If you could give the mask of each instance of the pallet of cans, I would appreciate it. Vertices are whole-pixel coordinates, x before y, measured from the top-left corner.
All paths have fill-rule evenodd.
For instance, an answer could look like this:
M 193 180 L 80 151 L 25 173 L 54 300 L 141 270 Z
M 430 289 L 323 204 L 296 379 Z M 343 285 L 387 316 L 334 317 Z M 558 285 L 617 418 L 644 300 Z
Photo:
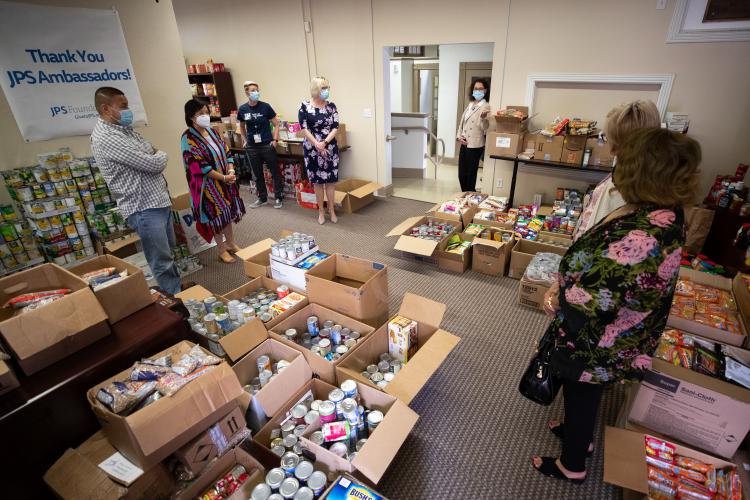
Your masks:
M 317 304 L 310 304 L 278 324 L 270 330 L 270 336 L 302 352 L 313 372 L 324 380 L 331 383 L 335 382 L 335 366 L 352 351 L 374 330 L 372 327 Z
M 440 325 L 445 313 L 446 305 L 407 292 L 397 314 L 391 320 L 376 331 L 353 352 L 336 366 L 337 380 L 351 379 L 392 395 L 407 404 L 415 397 L 460 341 L 458 337 L 441 329 Z
M 280 457 L 283 472 L 292 475 L 305 456 L 312 456 L 330 472 L 353 472 L 357 470 L 374 483 L 378 482 L 419 417 L 404 404 L 393 397 L 351 380 L 343 380 L 339 387 L 317 380 L 313 380 L 283 406 L 286 410 L 273 418 L 256 436 L 255 440 Z M 377 432 L 377 428 L 382 425 L 387 426 L 392 432 Z

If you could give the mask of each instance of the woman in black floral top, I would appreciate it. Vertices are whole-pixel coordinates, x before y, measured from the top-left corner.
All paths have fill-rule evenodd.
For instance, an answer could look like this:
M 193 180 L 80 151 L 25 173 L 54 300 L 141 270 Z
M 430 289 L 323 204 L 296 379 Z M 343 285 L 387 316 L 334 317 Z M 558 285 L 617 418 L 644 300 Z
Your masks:
M 320 76 L 312 80 L 311 87 L 311 100 L 302 102 L 298 114 L 298 119 L 305 137 L 303 148 L 304 161 L 308 179 L 314 186 L 319 212 L 319 224 L 325 224 L 324 193 L 328 202 L 329 217 L 333 223 L 337 222 L 334 205 L 335 184 L 338 180 L 339 160 L 339 152 L 336 140 L 339 124 L 339 117 L 337 109 L 334 103 L 328 101 L 329 95 L 329 82 Z
M 650 367 L 651 358 L 667 320 L 680 264 L 684 233 L 683 206 L 692 202 L 696 196 L 701 153 L 698 143 L 686 136 L 662 129 L 650 128 L 632 132 L 620 148 L 613 181 L 627 204 L 582 235 L 569 249 L 563 258 L 559 272 L 559 309 L 549 327 L 558 342 L 552 361 L 552 369 L 563 381 L 565 423 L 550 422 L 550 430 L 564 441 L 560 459 L 534 456 L 533 464 L 539 471 L 549 476 L 581 482 L 586 477 L 585 458 L 590 453 L 596 414 L 605 385 L 628 380 L 640 380 L 643 370 Z

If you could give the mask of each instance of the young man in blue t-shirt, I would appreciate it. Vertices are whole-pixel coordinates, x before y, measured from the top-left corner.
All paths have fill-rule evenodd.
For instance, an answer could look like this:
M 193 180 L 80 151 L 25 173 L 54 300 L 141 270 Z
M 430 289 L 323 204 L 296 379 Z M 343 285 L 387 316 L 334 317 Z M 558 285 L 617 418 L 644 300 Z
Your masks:
M 243 86 L 249 102 L 243 104 L 239 107 L 237 117 L 240 123 L 241 134 L 243 138 L 243 146 L 247 151 L 256 181 L 258 199 L 249 208 L 257 208 L 268 203 L 268 196 L 263 173 L 263 164 L 267 165 L 272 175 L 275 198 L 274 208 L 278 209 L 282 208 L 283 186 L 281 175 L 278 166 L 278 161 L 275 147 L 278 140 L 279 122 L 276 114 L 272 107 L 267 103 L 260 101 L 259 85 L 253 81 L 246 81 Z M 272 133 L 270 124 L 274 126 Z

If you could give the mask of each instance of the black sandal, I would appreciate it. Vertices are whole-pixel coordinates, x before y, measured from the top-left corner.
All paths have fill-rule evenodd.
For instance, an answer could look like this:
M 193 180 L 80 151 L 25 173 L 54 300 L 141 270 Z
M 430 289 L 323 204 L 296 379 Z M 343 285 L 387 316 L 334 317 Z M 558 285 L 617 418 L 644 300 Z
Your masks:
M 551 433 L 559 439 L 562 440 L 564 436 L 564 424 L 562 423 L 554 427 L 550 427 L 548 422 L 548 428 Z M 590 458 L 593 454 L 593 448 L 591 451 L 587 450 L 587 457 Z M 593 443 L 589 444 L 593 446 Z
M 539 457 L 542 461 L 541 465 L 537 468 L 532 459 L 532 465 L 537 471 L 545 476 L 568 481 L 577 484 L 581 484 L 585 481 L 585 477 L 581 479 L 568 478 L 559 468 L 556 463 L 556 458 L 550 457 Z

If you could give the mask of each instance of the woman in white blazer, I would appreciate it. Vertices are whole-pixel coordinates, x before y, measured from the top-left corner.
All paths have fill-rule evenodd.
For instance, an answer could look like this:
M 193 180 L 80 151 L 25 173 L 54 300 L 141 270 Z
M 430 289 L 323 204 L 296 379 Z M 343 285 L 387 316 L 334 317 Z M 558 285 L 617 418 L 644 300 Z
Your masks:
M 476 184 L 479 161 L 483 158 L 487 130 L 489 126 L 488 116 L 490 112 L 490 107 L 488 103 L 490 90 L 489 83 L 486 79 L 478 79 L 474 84 L 470 92 L 471 103 L 467 107 L 461 118 L 457 134 L 457 139 L 461 144 L 458 163 L 458 174 L 461 191 L 476 191 Z

